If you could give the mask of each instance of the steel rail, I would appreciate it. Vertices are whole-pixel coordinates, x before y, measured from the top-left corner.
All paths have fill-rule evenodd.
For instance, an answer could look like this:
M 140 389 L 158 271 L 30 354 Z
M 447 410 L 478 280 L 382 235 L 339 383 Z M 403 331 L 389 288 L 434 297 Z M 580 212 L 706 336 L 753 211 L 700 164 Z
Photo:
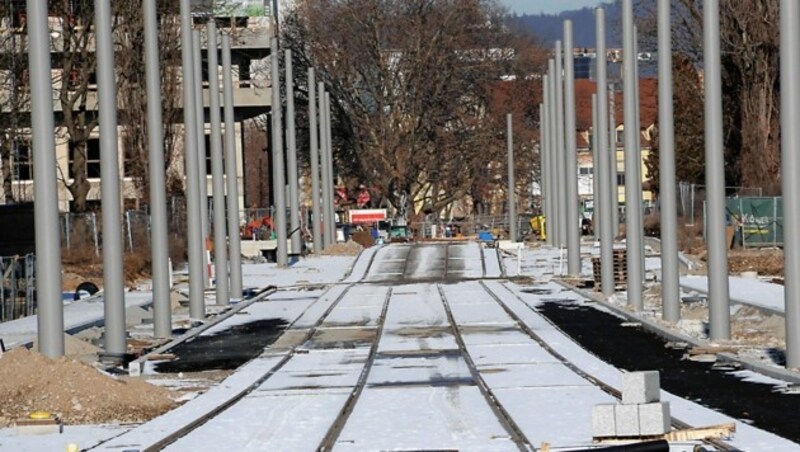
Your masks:
M 344 405 L 324 437 L 317 451 L 329 451 L 333 449 L 353 410 L 364 388 L 377 356 L 378 348 L 383 331 L 390 300 L 392 295 L 393 289 L 389 288 L 383 304 L 382 310 L 378 320 L 378 325 L 374 341 L 372 344 L 363 369 L 356 384 Z
M 441 284 L 436 284 L 437 288 L 462 358 L 466 363 L 473 380 L 495 415 L 503 427 L 508 433 L 511 439 L 521 451 L 533 451 L 535 448 L 514 420 L 510 414 L 500 402 L 482 376 L 467 349 L 466 344 L 454 317 L 448 300 L 445 294 Z
M 358 281 L 349 283 L 313 325 L 308 330 L 301 341 L 297 342 L 276 364 L 252 383 L 228 398 L 220 402 L 217 406 L 206 413 L 189 422 L 176 431 L 160 439 L 151 445 L 142 449 L 141 452 L 155 452 L 163 449 L 198 429 L 230 408 L 254 391 L 286 365 L 299 351 L 301 345 L 312 339 L 321 326 L 335 308 L 355 285 L 363 281 L 368 273 L 373 261 L 370 259 L 369 267 Z M 321 297 L 311 304 L 286 328 L 287 332 L 301 319 L 306 312 L 319 302 Z M 125 435 L 124 433 L 100 443 L 86 450 L 101 448 L 106 443 Z
M 531 328 L 490 288 L 484 282 L 480 282 L 483 288 L 519 326 L 522 331 L 530 337 L 564 365 L 577 374 L 616 399 L 621 400 L 622 394 L 617 388 L 593 376 L 579 367 L 557 351 L 544 340 Z M 505 283 L 501 283 L 506 291 L 547 322 L 554 328 L 566 336 L 570 337 L 549 319 L 537 312 L 534 308 L 529 305 L 515 292 L 507 287 Z M 704 439 L 699 441 L 712 446 L 721 451 L 739 451 L 739 449 L 719 439 Z M 685 429 L 692 428 L 692 425 L 680 420 L 673 416 L 671 419 L 671 425 L 678 429 Z

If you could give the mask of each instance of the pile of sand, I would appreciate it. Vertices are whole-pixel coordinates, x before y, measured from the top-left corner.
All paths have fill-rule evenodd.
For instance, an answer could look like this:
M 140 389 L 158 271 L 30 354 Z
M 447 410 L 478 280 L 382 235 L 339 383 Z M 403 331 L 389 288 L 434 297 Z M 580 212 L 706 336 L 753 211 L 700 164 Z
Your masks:
M 356 256 L 363 250 L 363 246 L 353 241 L 349 241 L 345 243 L 337 243 L 332 245 L 325 249 L 322 253 L 323 255 L 340 256 Z
M 116 422 L 139 422 L 151 419 L 171 409 L 174 405 L 168 391 L 137 379 L 117 378 L 104 374 L 91 366 L 64 358 L 53 360 L 42 355 L 18 348 L 5 353 L 0 359 L 0 427 L 11 425 L 18 419 L 27 417 L 32 411 L 47 411 L 57 416 L 66 424 L 98 424 Z

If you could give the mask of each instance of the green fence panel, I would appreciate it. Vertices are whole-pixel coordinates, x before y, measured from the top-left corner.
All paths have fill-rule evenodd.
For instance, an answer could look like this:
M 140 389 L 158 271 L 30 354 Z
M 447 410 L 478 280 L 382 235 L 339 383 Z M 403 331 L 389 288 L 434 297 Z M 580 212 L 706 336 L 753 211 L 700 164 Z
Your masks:
M 732 224 L 737 227 L 736 236 L 737 243 L 745 247 L 783 246 L 782 199 L 778 197 L 738 197 L 727 199 L 727 210 Z

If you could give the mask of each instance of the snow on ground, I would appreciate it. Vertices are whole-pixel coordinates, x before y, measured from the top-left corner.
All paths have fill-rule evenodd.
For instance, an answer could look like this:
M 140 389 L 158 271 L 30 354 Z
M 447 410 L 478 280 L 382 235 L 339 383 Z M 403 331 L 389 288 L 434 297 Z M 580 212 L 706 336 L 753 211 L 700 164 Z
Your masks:
M 469 351 L 500 400 L 534 442 L 558 439 L 561 446 L 580 445 L 590 436 L 590 406 L 608 402 L 610 398 L 564 367 L 526 336 L 504 328 L 514 323 L 492 300 L 475 297 L 474 281 L 443 286 L 455 318 L 472 331 L 464 336 Z M 457 386 L 458 390 L 432 386 L 388 388 L 384 385 L 438 378 L 458 379 L 465 376 L 464 366 L 446 359 L 420 362 L 414 369 L 393 366 L 392 359 L 385 359 L 370 374 L 371 389 L 366 390 L 341 435 L 338 449 L 351 450 L 429 447 L 438 444 L 474 450 L 509 450 L 515 448 L 475 387 Z M 347 398 L 367 351 L 362 346 L 349 349 L 310 350 L 299 359 L 294 359 L 248 397 L 245 403 L 218 418 L 204 436 L 188 437 L 172 450 L 269 449 L 279 437 L 281 450 L 301 450 L 319 440 Z M 291 322 L 290 330 L 309 328 L 346 289 L 344 285 L 332 285 L 326 292 L 320 285 L 360 279 L 380 247 L 372 247 L 353 265 L 354 257 L 320 257 L 304 259 L 289 268 L 279 269 L 273 264 L 249 264 L 244 267 L 245 287 L 277 286 L 281 290 L 263 302 L 255 303 L 210 332 L 256 318 L 280 316 Z M 440 303 L 430 303 L 437 295 L 434 285 L 414 284 L 395 289 L 378 351 L 382 353 L 456 349 L 453 335 L 442 332 L 435 341 L 421 342 L 406 334 L 408 328 L 444 328 L 449 323 Z M 119 450 L 145 445 L 185 424 L 187 417 L 198 417 L 222 401 L 252 384 L 284 357 L 284 352 L 277 348 L 246 364 L 219 385 L 177 409 L 104 444 L 102 449 Z M 490 280 L 487 284 L 533 330 L 586 373 L 619 386 L 622 372 L 589 354 L 531 309 L 553 294 L 523 292 L 520 286 Z M 663 391 L 662 399 L 670 402 L 674 416 L 695 426 L 737 422 L 737 431 L 731 443 L 743 450 L 797 451 L 800 446 Z M 63 434 L 34 437 L 15 436 L 13 429 L 0 430 L 0 449 L 19 451 L 65 450 L 70 442 L 86 448 L 126 432 L 129 426 L 66 426 Z M 545 247 L 521 249 L 521 256 L 503 253 L 503 264 L 508 276 L 524 275 L 544 284 L 541 288 L 561 292 L 562 287 L 546 281 L 567 268 L 563 251 Z M 356 321 L 372 329 L 388 290 L 385 286 L 359 286 L 357 300 L 337 306 L 328 320 L 331 331 L 336 331 L 336 325 Z M 763 300 L 766 292 L 755 290 L 759 281 L 745 281 L 732 295 Z M 24 322 L 17 326 L 0 323 L 0 338 L 36 331 Z M 98 311 L 73 308 L 71 319 L 76 322 L 98 319 Z M 249 442 L 239 443 L 235 432 L 257 424 L 259 428 Z M 419 425 L 424 420 L 419 434 L 399 437 L 394 433 Z M 753 372 L 740 374 L 742 378 L 777 384 Z M 591 262 L 584 258 L 583 276 L 591 275 Z M 146 304 L 146 294 L 136 293 L 130 298 Z M 390 405 L 401 407 L 388 416 L 383 408 Z M 559 296 L 582 298 L 579 294 L 563 292 Z M 497 329 L 496 335 L 485 332 L 485 328 Z M 698 277 L 688 282 L 700 284 Z M 590 256 L 592 248 L 582 250 Z

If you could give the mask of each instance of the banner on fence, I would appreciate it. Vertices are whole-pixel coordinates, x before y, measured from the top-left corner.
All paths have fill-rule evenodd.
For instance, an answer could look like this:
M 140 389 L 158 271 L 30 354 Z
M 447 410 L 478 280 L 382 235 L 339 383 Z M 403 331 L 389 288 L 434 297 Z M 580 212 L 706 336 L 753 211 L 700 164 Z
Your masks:
M 726 199 L 727 211 L 730 223 L 736 227 L 736 241 L 744 247 L 754 247 L 779 246 L 783 245 L 783 231 L 782 198 L 778 197 L 737 197 Z

